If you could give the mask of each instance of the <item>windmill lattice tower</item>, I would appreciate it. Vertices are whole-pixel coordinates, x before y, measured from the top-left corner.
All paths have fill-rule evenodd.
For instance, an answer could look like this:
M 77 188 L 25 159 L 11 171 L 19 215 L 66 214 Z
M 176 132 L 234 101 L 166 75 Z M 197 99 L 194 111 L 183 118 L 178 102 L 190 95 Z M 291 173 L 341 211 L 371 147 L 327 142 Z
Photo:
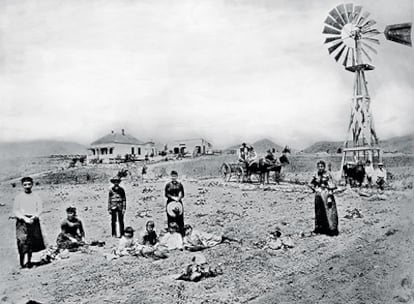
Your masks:
M 369 18 L 370 13 L 362 11 L 362 6 L 351 4 L 351 3 L 339 5 L 331 10 L 325 21 L 325 25 L 323 31 L 327 36 L 324 43 L 328 45 L 328 52 L 333 55 L 336 61 L 341 63 L 347 70 L 354 73 L 354 85 L 350 119 L 346 139 L 344 143 L 343 154 L 341 168 L 342 169 L 347 157 L 351 155 L 354 161 L 362 159 L 380 162 L 382 157 L 381 149 L 378 146 L 378 139 L 375 129 L 373 117 L 370 107 L 371 100 L 369 94 L 365 75 L 365 71 L 374 70 L 374 66 L 367 63 L 372 61 L 371 53 L 378 54 L 373 45 L 379 45 L 380 41 L 375 37 L 382 33 L 373 27 L 377 22 Z M 411 46 L 411 23 L 405 23 L 401 24 L 387 25 L 383 33 L 387 39 L 404 45 Z

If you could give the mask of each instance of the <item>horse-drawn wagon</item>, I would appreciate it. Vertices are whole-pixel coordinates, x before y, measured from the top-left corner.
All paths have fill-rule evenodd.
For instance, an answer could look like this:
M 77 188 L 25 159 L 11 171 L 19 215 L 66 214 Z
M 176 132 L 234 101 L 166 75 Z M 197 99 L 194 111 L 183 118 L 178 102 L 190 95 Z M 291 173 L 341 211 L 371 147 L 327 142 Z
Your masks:
M 239 162 L 235 163 L 224 162 L 220 168 L 220 171 L 221 175 L 226 182 L 230 181 L 232 177 L 236 178 L 237 182 L 243 182 L 243 180 L 247 178 L 247 167 L 246 163 Z

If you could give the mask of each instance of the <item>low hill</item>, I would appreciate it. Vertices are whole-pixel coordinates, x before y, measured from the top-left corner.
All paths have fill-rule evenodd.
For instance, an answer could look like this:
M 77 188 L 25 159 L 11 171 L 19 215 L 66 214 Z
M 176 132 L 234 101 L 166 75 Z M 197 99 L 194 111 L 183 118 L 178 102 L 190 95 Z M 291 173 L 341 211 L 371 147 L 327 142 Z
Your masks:
M 71 142 L 62 141 L 46 140 L 35 140 L 37 141 L 17 142 L 6 142 L 0 143 L 0 158 L 24 157 L 39 156 L 48 156 L 56 154 L 87 154 L 86 146 L 77 143 Z
M 334 141 L 321 141 L 313 144 L 307 148 L 302 151 L 305 153 L 318 153 L 323 152 L 332 153 L 336 153 L 338 149 L 342 147 L 343 143 L 344 142 Z
M 281 151 L 283 150 L 283 147 L 279 145 L 268 139 L 262 139 L 252 143 L 247 143 L 247 145 L 252 145 L 257 153 L 265 153 L 268 149 L 275 148 L 275 150 L 280 152 Z M 241 144 L 238 145 L 234 145 L 224 150 L 238 150 Z
M 393 153 L 399 152 L 402 153 L 414 153 L 414 135 L 407 135 L 405 136 L 395 137 L 385 140 L 380 141 L 379 145 L 383 148 L 384 152 Z M 337 149 L 342 147 L 343 142 L 335 141 L 322 141 L 313 144 L 307 148 L 302 151 L 308 153 L 317 153 L 321 152 L 336 153 Z
M 383 148 L 384 152 L 391 152 L 414 153 L 414 135 L 407 135 L 405 136 L 395 137 L 382 141 L 380 141 L 380 146 Z

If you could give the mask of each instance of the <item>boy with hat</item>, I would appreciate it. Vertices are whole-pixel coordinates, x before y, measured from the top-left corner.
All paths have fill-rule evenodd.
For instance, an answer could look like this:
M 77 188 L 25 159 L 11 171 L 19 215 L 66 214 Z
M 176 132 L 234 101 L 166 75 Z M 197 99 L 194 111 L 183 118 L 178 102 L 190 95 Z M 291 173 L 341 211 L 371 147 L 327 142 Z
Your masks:
M 124 216 L 126 209 L 126 197 L 124 189 L 119 185 L 122 180 L 118 177 L 113 177 L 110 181 L 113 185 L 109 191 L 108 206 L 108 211 L 111 216 L 111 226 L 112 236 L 116 238 L 116 222 L 118 218 L 120 237 L 124 235 Z
M 384 167 L 382 162 L 380 162 L 379 164 L 378 162 L 378 167 L 375 171 L 376 179 L 376 183 L 378 186 L 380 190 L 384 190 L 384 186 L 386 182 L 387 177 L 387 173 L 385 168 Z

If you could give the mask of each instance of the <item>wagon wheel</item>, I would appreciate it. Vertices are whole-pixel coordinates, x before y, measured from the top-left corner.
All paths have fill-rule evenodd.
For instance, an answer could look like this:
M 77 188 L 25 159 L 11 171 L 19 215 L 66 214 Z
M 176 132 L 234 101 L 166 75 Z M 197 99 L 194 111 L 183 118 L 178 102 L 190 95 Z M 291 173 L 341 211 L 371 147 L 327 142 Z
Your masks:
M 240 183 L 244 181 L 245 173 L 245 172 L 242 166 L 238 166 L 235 171 L 237 178 L 238 182 Z
M 226 163 L 223 163 L 220 169 L 220 172 L 222 177 L 225 182 L 229 181 L 231 177 L 231 170 L 230 166 Z

